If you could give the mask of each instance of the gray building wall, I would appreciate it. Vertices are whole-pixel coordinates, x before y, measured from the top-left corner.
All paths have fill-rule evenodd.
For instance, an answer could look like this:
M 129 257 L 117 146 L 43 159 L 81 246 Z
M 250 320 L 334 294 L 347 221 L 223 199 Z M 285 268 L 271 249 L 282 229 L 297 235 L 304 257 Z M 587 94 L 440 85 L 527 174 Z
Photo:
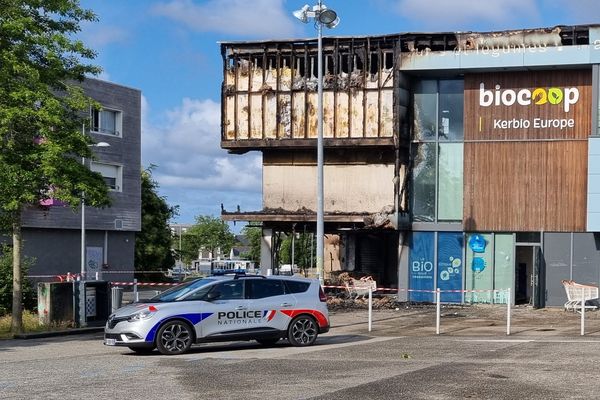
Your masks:
M 29 264 L 29 275 L 37 281 L 55 281 L 57 275 L 74 274 L 80 274 L 80 247 L 81 243 L 80 230 L 62 229 L 31 228 L 24 231 L 24 242 L 23 251 Z M 112 281 L 130 281 L 133 277 L 133 273 L 124 271 L 132 271 L 134 267 L 133 263 L 135 247 L 135 232 L 108 232 L 106 251 L 107 259 L 103 261 L 105 265 L 101 270 L 100 279 Z M 86 235 L 86 247 L 100 247 L 105 248 L 105 231 L 87 230 Z
M 111 192 L 112 205 L 104 209 L 97 209 L 87 206 L 85 219 L 86 229 L 137 231 L 141 229 L 141 91 L 94 79 L 88 79 L 82 84 L 88 95 L 107 108 L 118 110 L 122 112 L 122 133 L 120 137 L 105 134 L 91 133 L 86 128 L 86 134 L 90 135 L 95 142 L 108 142 L 111 147 L 94 148 L 96 156 L 95 161 L 122 165 L 122 192 L 115 191 Z M 81 229 L 81 216 L 78 209 L 75 213 L 70 207 L 58 207 L 54 206 L 47 211 L 35 208 L 28 210 L 23 214 L 22 224 L 23 228 L 50 228 Z
M 565 291 L 561 283 L 562 279 L 572 279 L 578 283 L 598 285 L 600 281 L 600 234 L 596 233 L 544 233 L 544 260 L 546 268 L 546 306 L 562 306 L 567 300 Z
M 95 161 L 122 166 L 122 180 L 121 191 L 111 191 L 112 206 L 102 209 L 85 206 L 86 247 L 103 247 L 103 263 L 107 265 L 103 270 L 103 279 L 116 280 L 131 280 L 132 274 L 115 273 L 110 271 L 134 271 L 135 232 L 141 231 L 141 91 L 94 79 L 87 79 L 82 85 L 86 93 L 103 106 L 122 113 L 122 127 L 121 136 L 91 132 L 86 128 L 86 134 L 91 136 L 95 142 L 107 142 L 111 147 L 95 147 Z M 54 206 L 46 210 L 35 207 L 24 211 L 22 219 L 24 246 L 24 255 L 36 259 L 29 272 L 29 276 L 49 276 L 70 273 L 79 273 L 81 269 L 81 233 L 82 225 L 80 207 L 73 209 L 67 206 Z

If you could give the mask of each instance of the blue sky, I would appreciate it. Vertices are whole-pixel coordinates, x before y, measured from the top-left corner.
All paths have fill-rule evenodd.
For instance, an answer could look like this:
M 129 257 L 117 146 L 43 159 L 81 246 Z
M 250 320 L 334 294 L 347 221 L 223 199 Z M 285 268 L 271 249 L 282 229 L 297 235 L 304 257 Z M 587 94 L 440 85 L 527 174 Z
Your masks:
M 301 8 L 307 1 L 296 0 L 82 0 L 82 5 L 95 11 L 101 21 L 84 25 L 80 37 L 99 53 L 96 62 L 104 70 L 100 78 L 142 90 L 143 95 L 142 126 L 142 161 L 144 167 L 155 164 L 154 176 L 160 186 L 159 193 L 172 205 L 180 205 L 180 214 L 175 222 L 191 224 L 198 215 L 220 215 L 220 205 L 233 212 L 239 204 L 243 211 L 261 210 L 261 157 L 259 152 L 251 152 L 242 156 L 229 154 L 220 148 L 220 88 L 222 77 L 222 64 L 218 41 L 302 38 L 315 37 L 314 25 L 305 25 L 294 19 L 292 11 Z M 325 35 L 372 35 L 405 32 L 477 31 L 543 27 L 559 25 L 600 23 L 600 0 L 327 0 L 324 4 L 338 12 L 342 22 L 335 30 L 324 32 Z

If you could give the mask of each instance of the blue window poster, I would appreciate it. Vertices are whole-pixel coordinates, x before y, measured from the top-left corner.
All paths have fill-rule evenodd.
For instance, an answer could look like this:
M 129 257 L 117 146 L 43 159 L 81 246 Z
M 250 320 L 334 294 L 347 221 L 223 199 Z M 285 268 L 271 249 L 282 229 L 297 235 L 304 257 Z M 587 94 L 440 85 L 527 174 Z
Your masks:
M 458 303 L 462 303 L 462 293 L 458 292 L 450 292 L 444 293 L 443 290 L 461 290 L 462 288 L 464 262 L 463 259 L 463 237 L 462 233 L 450 232 L 440 232 L 438 235 L 438 248 L 437 285 L 442 292 L 441 297 L 441 302 Z
M 409 263 L 409 288 L 415 290 L 425 290 L 434 291 L 434 232 L 413 232 L 410 250 Z M 431 292 L 410 292 L 409 300 L 417 302 L 434 302 L 434 294 Z

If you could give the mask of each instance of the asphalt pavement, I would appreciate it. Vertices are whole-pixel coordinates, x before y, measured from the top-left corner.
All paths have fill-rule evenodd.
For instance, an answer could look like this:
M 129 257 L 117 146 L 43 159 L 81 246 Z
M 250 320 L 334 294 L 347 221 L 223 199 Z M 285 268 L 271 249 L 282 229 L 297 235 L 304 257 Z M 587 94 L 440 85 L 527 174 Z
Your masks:
M 148 356 L 137 355 L 125 348 L 102 346 L 102 333 L 85 333 L 69 336 L 0 341 L 0 398 L 5 399 L 100 399 L 125 397 L 132 400 L 167 399 L 382 399 L 595 399 L 600 391 L 597 369 L 600 362 L 600 313 L 586 312 L 586 336 L 580 336 L 580 315 L 557 309 L 536 310 L 523 306 L 512 311 L 513 333 L 506 336 L 505 309 L 499 306 L 442 307 L 441 335 L 435 335 L 435 306 L 374 310 L 370 333 L 367 310 L 332 311 L 332 331 L 319 337 L 315 346 L 302 348 L 292 347 L 285 341 L 266 348 L 253 342 L 218 343 L 195 346 L 189 353 L 178 356 L 163 356 L 157 352 Z

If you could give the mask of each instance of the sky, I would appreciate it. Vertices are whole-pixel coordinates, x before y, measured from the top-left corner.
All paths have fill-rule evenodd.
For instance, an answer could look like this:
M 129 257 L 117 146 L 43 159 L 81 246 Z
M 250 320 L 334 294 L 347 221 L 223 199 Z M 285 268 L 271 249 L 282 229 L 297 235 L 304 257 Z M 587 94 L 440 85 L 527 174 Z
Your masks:
M 81 0 L 82 6 L 95 11 L 100 21 L 83 25 L 79 37 L 98 53 L 94 62 L 104 70 L 98 78 L 142 90 L 142 169 L 154 165 L 153 176 L 159 186 L 158 192 L 172 206 L 179 205 L 179 213 L 173 223 L 194 223 L 197 216 L 220 216 L 221 203 L 226 210 L 256 211 L 262 209 L 261 176 L 261 153 L 256 151 L 241 155 L 231 155 L 220 147 L 220 102 L 222 75 L 222 60 L 218 41 L 247 41 L 268 39 L 315 38 L 316 32 L 313 23 L 304 24 L 294 18 L 292 12 L 306 4 L 306 0 Z M 600 0 L 323 0 L 324 4 L 338 13 L 341 23 L 333 30 L 324 30 L 324 36 L 378 35 L 407 32 L 484 31 L 600 23 Z

